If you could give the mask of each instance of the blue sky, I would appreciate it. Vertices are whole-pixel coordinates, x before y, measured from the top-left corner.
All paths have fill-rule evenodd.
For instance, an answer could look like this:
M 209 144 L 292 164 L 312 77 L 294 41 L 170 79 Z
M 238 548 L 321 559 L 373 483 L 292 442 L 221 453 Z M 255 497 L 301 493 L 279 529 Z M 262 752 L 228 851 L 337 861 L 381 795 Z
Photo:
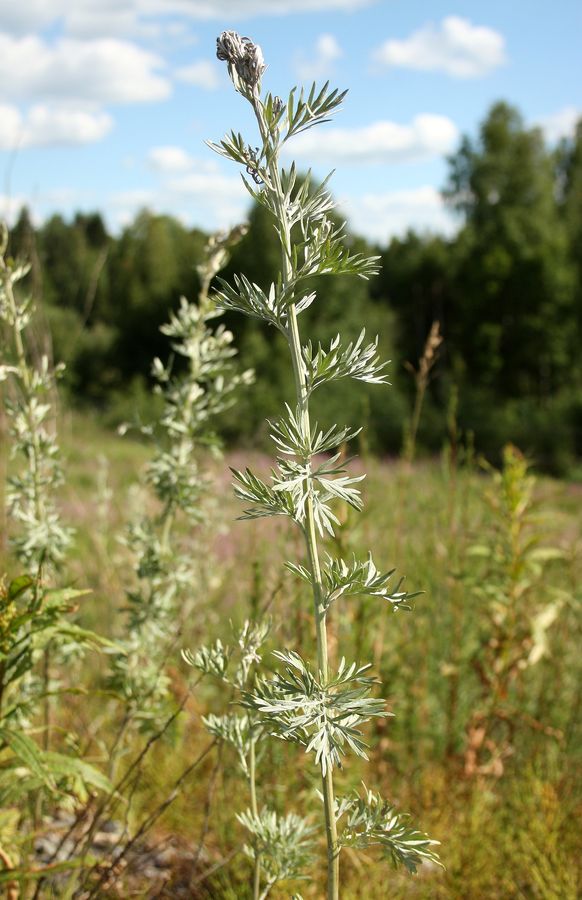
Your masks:
M 235 29 L 261 45 L 268 66 L 263 85 L 284 97 L 295 83 L 327 80 L 350 93 L 333 123 L 299 137 L 289 146 L 301 169 L 311 166 L 319 177 L 335 168 L 332 188 L 353 229 L 381 242 L 409 228 L 449 232 L 455 226 L 438 195 L 446 176 L 445 154 L 455 151 L 462 133 L 474 134 L 491 104 L 501 98 L 519 107 L 527 124 L 542 126 L 550 143 L 571 132 L 577 116 L 582 114 L 582 4 L 577 0 L 502 2 L 420 2 L 416 0 L 16 0 L 0 0 L 0 215 L 12 220 L 25 202 L 38 222 L 55 211 L 69 216 L 76 210 L 100 210 L 115 232 L 145 206 L 211 231 L 243 219 L 249 203 L 235 166 L 214 155 L 203 143 L 235 127 L 253 144 L 256 139 L 250 108 L 231 87 L 224 64 L 215 59 L 215 39 L 222 30 Z

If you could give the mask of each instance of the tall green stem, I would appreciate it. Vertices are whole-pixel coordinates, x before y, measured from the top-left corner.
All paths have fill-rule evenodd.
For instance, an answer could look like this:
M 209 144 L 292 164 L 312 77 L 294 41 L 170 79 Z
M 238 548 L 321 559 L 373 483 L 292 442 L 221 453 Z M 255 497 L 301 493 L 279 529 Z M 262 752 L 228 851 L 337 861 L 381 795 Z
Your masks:
M 308 558 L 312 577 L 314 612 L 316 629 L 317 655 L 318 668 L 324 681 L 328 676 L 327 615 L 323 600 L 323 591 L 312 498 L 309 497 L 306 506 L 304 533 Z M 322 782 L 326 828 L 328 867 L 328 900 L 339 900 L 339 851 L 337 839 L 333 777 L 331 769 L 327 768 L 324 775 L 322 766 Z M 300 378 L 300 387 L 297 398 L 300 404 L 304 433 L 310 434 L 310 421 L 298 329 L 296 312 L 294 306 L 289 311 L 290 326 L 289 331 L 289 341 L 294 367 Z M 311 460 L 304 460 L 309 464 Z
M 313 502 L 311 496 L 307 499 L 304 529 L 306 548 L 312 578 L 314 613 L 316 629 L 317 657 L 318 668 L 324 682 L 328 677 L 328 651 L 326 622 L 327 614 L 323 601 L 323 589 L 317 541 Z M 260 100 L 255 96 L 253 105 L 264 145 L 268 150 L 268 169 L 274 192 L 281 231 L 282 280 L 283 288 L 289 285 L 292 279 L 291 254 L 291 236 L 289 222 L 283 203 L 283 194 L 278 164 L 278 148 L 268 129 Z M 339 900 L 339 851 L 336 826 L 333 775 L 329 767 L 324 770 L 322 763 L 322 791 L 323 795 L 327 845 L 327 869 L 328 873 L 327 892 L 328 900 Z M 288 324 L 286 334 L 291 356 L 298 405 L 304 434 L 310 434 L 309 394 L 301 348 L 301 343 L 295 303 L 291 303 L 288 310 Z M 312 457 L 307 457 L 303 461 L 310 471 Z
M 249 759 L 249 780 L 250 794 L 251 810 L 253 817 L 258 818 L 258 811 L 256 791 L 256 753 L 255 749 L 256 739 L 251 740 Z M 261 862 L 259 853 L 255 850 L 253 877 L 253 900 L 259 900 L 260 893 Z

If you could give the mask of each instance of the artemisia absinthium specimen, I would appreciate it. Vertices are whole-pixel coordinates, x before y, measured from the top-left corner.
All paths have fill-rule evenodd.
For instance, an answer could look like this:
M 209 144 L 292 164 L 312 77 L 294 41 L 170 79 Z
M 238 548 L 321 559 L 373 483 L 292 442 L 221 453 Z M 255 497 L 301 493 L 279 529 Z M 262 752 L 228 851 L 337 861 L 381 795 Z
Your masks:
M 286 102 L 260 88 L 265 65 L 261 49 L 249 39 L 230 31 L 221 34 L 217 43 L 217 58 L 226 62 L 235 89 L 252 105 L 260 137 L 251 144 L 233 130 L 219 143 L 208 143 L 216 152 L 244 167 L 243 180 L 252 198 L 271 212 L 281 248 L 281 273 L 266 292 L 242 275 L 231 285 L 221 280 L 216 300 L 222 308 L 236 310 L 274 326 L 288 343 L 296 393 L 295 404 L 270 426 L 278 458 L 269 483 L 247 470 L 234 472 L 236 494 L 248 505 L 243 517 L 286 516 L 302 531 L 305 541 L 305 561 L 286 565 L 312 588 L 318 660 L 311 665 L 292 649 L 275 653 L 283 669 L 273 677 L 258 677 L 252 690 L 244 695 L 244 704 L 260 716 L 264 729 L 280 738 L 303 745 L 321 771 L 328 865 L 328 898 L 339 898 L 339 858 L 342 847 L 363 848 L 378 844 L 393 862 L 405 865 L 412 873 L 423 860 L 437 861 L 433 841 L 410 826 L 407 817 L 396 813 L 392 805 L 368 789 L 340 799 L 334 796 L 333 772 L 347 751 L 366 757 L 366 746 L 360 726 L 372 717 L 388 715 L 383 701 L 370 696 L 375 683 L 368 666 L 342 661 L 332 671 L 328 658 L 326 622 L 330 605 L 351 595 L 371 595 L 394 610 L 407 607 L 410 596 L 392 574 L 379 571 L 371 559 L 321 559 L 318 542 L 338 524 L 333 504 L 340 500 L 360 510 L 361 500 L 357 485 L 363 476 L 347 475 L 336 449 L 353 438 L 359 431 L 335 425 L 323 430 L 310 420 L 310 398 L 325 383 L 347 376 L 379 385 L 387 383 L 386 364 L 379 360 L 376 341 L 367 341 L 364 330 L 355 342 L 345 344 L 339 335 L 326 347 L 301 338 L 299 315 L 317 299 L 307 280 L 318 275 L 354 275 L 365 278 L 377 272 L 376 259 L 349 252 L 343 230 L 331 217 L 334 203 L 325 186 L 298 179 L 294 163 L 287 170 L 278 165 L 281 149 L 290 138 L 328 120 L 346 96 L 324 84 L 321 90 L 291 91 Z

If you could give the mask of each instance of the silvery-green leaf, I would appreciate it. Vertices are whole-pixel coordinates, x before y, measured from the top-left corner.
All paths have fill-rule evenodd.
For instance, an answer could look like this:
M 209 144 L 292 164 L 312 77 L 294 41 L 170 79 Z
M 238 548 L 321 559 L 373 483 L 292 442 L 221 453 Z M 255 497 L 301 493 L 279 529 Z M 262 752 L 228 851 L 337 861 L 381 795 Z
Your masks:
M 336 800 L 336 820 L 346 817 L 339 835 L 340 846 L 364 849 L 378 844 L 396 868 L 402 864 L 410 873 L 415 873 L 420 865 L 425 862 L 442 865 L 437 854 L 433 849 L 439 842 L 431 839 L 411 826 L 409 815 L 396 813 L 394 806 L 379 795 L 365 787 L 362 796 L 356 791 L 348 798 Z
M 295 651 L 278 651 L 273 654 L 285 664 L 285 673 L 276 673 L 272 679 L 258 678 L 254 691 L 243 693 L 243 705 L 258 712 L 273 734 L 283 739 L 303 745 L 307 752 L 313 752 L 316 764 L 321 767 L 323 774 L 341 764 L 341 759 L 347 749 L 366 759 L 366 745 L 359 726 L 371 717 L 391 715 L 386 711 L 384 701 L 370 697 L 370 691 L 376 680 L 367 674 L 369 666 L 346 665 L 343 659 L 336 675 L 326 680 L 320 674 L 316 677 L 306 662 Z
M 229 647 L 223 645 L 220 639 L 217 639 L 214 645 L 203 646 L 194 652 L 188 649 L 183 649 L 181 652 L 182 657 L 187 664 L 199 670 L 201 673 L 213 675 L 221 679 L 226 680 L 226 675 L 232 651 Z
M 239 822 L 246 828 L 250 835 L 250 842 L 244 848 L 246 855 L 252 859 L 259 858 L 268 883 L 272 885 L 286 879 L 304 877 L 304 869 L 311 860 L 312 836 L 314 829 L 305 819 L 293 813 L 282 815 L 264 806 L 255 816 L 250 809 L 237 815 Z
M 295 510 L 291 494 L 279 484 L 275 489 L 270 487 L 247 468 L 244 473 L 231 468 L 231 470 L 235 478 L 235 493 L 238 498 L 252 505 L 243 511 L 241 518 L 249 519 L 280 515 L 285 515 L 295 518 Z
M 327 607 L 341 596 L 363 596 L 378 597 L 389 602 L 394 610 L 401 609 L 409 610 L 411 600 L 422 592 L 407 592 L 401 590 L 403 577 L 391 584 L 394 574 L 394 569 L 382 574 L 375 565 L 370 554 L 366 561 L 358 561 L 354 555 L 350 564 L 341 559 L 334 560 L 328 555 L 326 564 L 323 568 L 323 578 L 326 591 L 324 602 Z
M 371 384 L 389 384 L 387 375 L 383 371 L 389 363 L 380 362 L 377 351 L 378 338 L 366 345 L 364 342 L 366 329 L 362 330 L 357 340 L 343 348 L 339 334 L 331 341 L 329 349 L 325 350 L 320 343 L 315 351 L 310 341 L 303 348 L 303 359 L 306 369 L 308 389 L 312 391 L 324 383 L 346 377 L 351 377 Z

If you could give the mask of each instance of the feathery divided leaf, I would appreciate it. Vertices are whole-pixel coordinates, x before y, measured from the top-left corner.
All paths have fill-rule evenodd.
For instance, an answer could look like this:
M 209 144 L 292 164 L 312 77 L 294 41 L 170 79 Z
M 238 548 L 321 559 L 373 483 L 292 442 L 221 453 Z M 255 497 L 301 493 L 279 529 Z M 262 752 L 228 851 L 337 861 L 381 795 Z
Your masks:
M 258 652 L 269 634 L 271 627 L 271 620 L 267 618 L 259 621 L 245 620 L 237 636 L 237 640 L 239 655 L 239 662 L 233 678 L 234 684 L 241 688 L 245 685 L 253 665 L 258 665 L 261 661 L 261 656 Z
M 268 887 L 283 879 L 304 877 L 303 871 L 311 860 L 312 834 L 314 830 L 305 819 L 293 813 L 282 816 L 264 806 L 256 816 L 249 809 L 237 815 L 238 820 L 249 832 L 251 836 L 249 844 L 244 846 L 244 851 L 250 859 L 260 858 L 267 880 Z
M 243 512 L 241 519 L 251 519 L 270 516 L 283 515 L 296 519 L 296 512 L 291 494 L 280 486 L 278 489 L 270 487 L 247 468 L 244 473 L 231 468 L 236 481 L 234 488 L 236 497 L 252 505 Z M 273 479 L 276 480 L 277 476 L 273 469 Z
M 440 843 L 410 826 L 408 814 L 397 814 L 392 804 L 382 799 L 379 794 L 364 787 L 363 797 L 356 790 L 352 797 L 336 801 L 336 820 L 341 819 L 345 814 L 347 818 L 339 838 L 340 846 L 364 849 L 374 845 L 380 845 L 395 867 L 403 864 L 410 873 L 415 873 L 419 865 L 426 861 L 442 865 L 437 854 L 432 848 Z
M 285 673 L 276 673 L 272 679 L 259 678 L 253 692 L 243 693 L 243 705 L 260 713 L 271 733 L 285 740 L 299 743 L 305 747 L 306 752 L 314 752 L 316 764 L 322 767 L 323 774 L 341 764 L 341 758 L 349 748 L 357 755 L 367 759 L 366 746 L 359 726 L 371 717 L 391 715 L 386 711 L 384 701 L 370 697 L 370 692 L 375 682 L 374 678 L 366 674 L 370 666 L 347 665 L 343 658 L 336 675 L 326 681 L 314 675 L 305 661 L 294 651 L 278 651 L 273 654 L 285 664 Z
M 280 452 L 284 454 L 297 457 L 302 460 L 306 460 L 317 454 L 328 452 L 353 439 L 360 433 L 361 429 L 353 430 L 347 427 L 342 427 L 334 425 L 324 432 L 315 422 L 307 435 L 299 407 L 293 412 L 288 404 L 284 404 L 288 415 L 273 422 L 269 422 L 271 429 L 271 437 Z
M 231 133 L 217 143 L 212 141 L 206 141 L 207 146 L 218 154 L 232 161 L 245 166 L 248 172 L 257 178 L 258 183 L 264 181 L 268 178 L 268 174 L 263 165 L 258 150 L 253 150 L 244 140 L 241 134 L 231 131 Z
M 312 575 L 307 568 L 299 564 L 294 563 L 287 560 L 284 564 L 287 569 L 298 577 L 303 580 L 307 583 L 311 585 L 313 584 L 313 579 Z
M 314 275 L 356 275 L 366 279 L 378 272 L 379 268 L 377 261 L 379 257 L 367 257 L 360 253 L 352 254 L 345 243 L 344 224 L 336 226 L 325 214 L 316 220 L 306 218 L 301 221 L 302 239 L 295 242 L 292 249 L 292 259 L 295 283 L 306 277 Z
M 272 213 L 275 218 L 275 226 L 278 230 L 281 224 L 277 221 L 282 208 L 285 218 L 286 226 L 290 229 L 298 223 L 302 223 L 302 231 L 306 230 L 308 221 L 316 222 L 321 220 L 334 210 L 336 204 L 332 196 L 327 190 L 327 185 L 334 172 L 332 172 L 319 184 L 313 187 L 311 170 L 304 176 L 302 181 L 298 184 L 296 167 L 294 161 L 288 170 L 282 168 L 280 172 L 281 197 L 274 191 L 267 189 L 254 189 L 250 184 L 246 185 L 250 192 L 257 201 Z
M 227 714 L 220 716 L 211 714 L 202 718 L 203 723 L 209 733 L 233 747 L 237 753 L 240 769 L 246 778 L 250 778 L 249 759 L 252 741 L 256 739 L 257 725 L 256 721 L 248 715 Z
M 348 91 L 340 92 L 336 89 L 329 91 L 329 82 L 326 82 L 316 95 L 316 84 L 314 82 L 307 96 L 302 88 L 296 98 L 296 87 L 291 90 L 286 107 L 286 120 L 284 128 L 286 132 L 281 141 L 282 144 L 291 137 L 300 133 L 316 125 L 329 121 L 330 117 L 343 101 Z
M 357 509 L 362 508 L 359 490 L 353 486 L 366 476 L 343 476 L 344 468 L 336 465 L 339 459 L 339 453 L 313 470 L 310 462 L 278 458 L 279 469 L 271 472 L 272 488 L 248 469 L 243 472 L 231 469 L 235 478 L 235 493 L 238 498 L 253 505 L 244 510 L 241 520 L 278 515 L 286 515 L 302 526 L 305 522 L 308 500 L 312 504 L 316 527 L 322 535 L 327 532 L 333 535 L 333 526 L 340 522 L 330 508 L 329 500 L 340 499 Z
M 366 561 L 358 561 L 354 556 L 351 562 L 347 563 L 341 559 L 332 559 L 329 555 L 323 570 L 323 579 L 326 592 L 324 599 L 324 603 L 327 609 L 335 600 L 343 596 L 355 596 L 359 595 L 382 598 L 391 604 L 394 611 L 401 609 L 410 610 L 410 601 L 421 593 L 420 591 L 410 593 L 401 590 L 404 579 L 402 576 L 394 585 L 390 583 L 395 572 L 395 568 L 383 574 L 377 569 L 370 554 Z
M 291 287 L 284 288 L 279 284 L 271 284 L 267 295 L 258 285 L 251 282 L 243 275 L 234 275 L 235 287 L 230 284 L 222 278 L 217 278 L 221 288 L 213 297 L 221 310 L 235 310 L 253 318 L 269 323 L 284 332 L 287 326 L 289 306 L 293 303 L 298 312 L 308 307 L 313 301 L 316 293 L 311 293 L 300 296 L 295 296 Z
M 333 525 L 340 523 L 328 504 L 333 498 L 342 500 L 357 509 L 361 509 L 361 501 L 359 489 L 352 487 L 366 476 L 351 476 L 343 475 L 344 467 L 335 465 L 341 456 L 337 454 L 313 470 L 310 461 L 279 459 L 279 473 L 274 476 L 273 491 L 284 492 L 294 507 L 294 519 L 302 525 L 305 520 L 308 501 L 311 502 L 316 526 L 321 535 L 327 532 L 333 535 Z
M 253 665 L 260 663 L 261 657 L 258 651 L 264 642 L 271 628 L 271 623 L 269 619 L 256 622 L 246 620 L 238 631 L 234 635 L 237 646 L 233 648 L 224 645 L 219 637 L 212 645 L 204 645 L 194 652 L 189 649 L 182 649 L 181 655 L 185 662 L 199 671 L 204 675 L 211 675 L 231 684 L 239 689 L 243 687 L 246 682 Z
M 226 675 L 232 650 L 228 647 L 223 645 L 219 638 L 213 645 L 204 646 L 193 652 L 188 649 L 182 649 L 181 655 L 185 662 L 205 675 L 212 675 L 226 681 Z
M 337 466 L 337 464 L 341 457 L 340 452 L 318 466 L 313 473 L 313 479 L 323 490 L 325 500 L 334 497 L 347 503 L 358 511 L 363 507 L 359 489 L 351 486 L 365 480 L 365 474 L 357 476 L 344 475 L 345 465 L 349 460 Z
M 390 362 L 380 362 L 378 354 L 378 338 L 368 344 L 364 344 L 365 330 L 363 328 L 357 340 L 349 343 L 346 347 L 342 347 L 339 333 L 331 342 L 328 351 L 319 344 L 316 352 L 310 340 L 302 349 L 303 360 L 306 371 L 307 386 L 310 393 L 322 384 L 345 377 L 349 377 L 373 384 L 389 384 L 388 377 L 384 370 Z

